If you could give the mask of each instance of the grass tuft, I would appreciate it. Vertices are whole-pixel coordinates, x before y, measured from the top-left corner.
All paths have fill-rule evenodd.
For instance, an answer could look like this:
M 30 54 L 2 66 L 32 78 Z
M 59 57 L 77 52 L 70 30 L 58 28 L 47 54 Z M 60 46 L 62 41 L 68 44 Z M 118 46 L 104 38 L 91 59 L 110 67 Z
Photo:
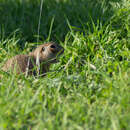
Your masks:
M 3 72 L 0 70 L 0 129 L 34 129 L 38 130 L 47 129 L 73 129 L 91 129 L 100 129 L 107 130 L 105 129 L 130 130 L 130 112 L 130 54 L 130 19 L 129 15 L 130 9 L 129 7 L 130 3 L 128 0 L 52 0 L 44 0 L 43 3 L 42 12 L 40 12 L 41 4 L 41 0 L 0 0 L 0 68 L 1 68 L 7 59 L 17 54 L 27 54 L 40 43 L 48 41 L 55 41 L 62 45 L 65 50 L 64 54 L 59 58 L 60 62 L 51 66 L 51 69 L 44 78 L 40 77 L 26 77 L 23 75 L 19 75 Z M 39 24 L 38 26 L 40 13 L 41 13 L 40 27 Z

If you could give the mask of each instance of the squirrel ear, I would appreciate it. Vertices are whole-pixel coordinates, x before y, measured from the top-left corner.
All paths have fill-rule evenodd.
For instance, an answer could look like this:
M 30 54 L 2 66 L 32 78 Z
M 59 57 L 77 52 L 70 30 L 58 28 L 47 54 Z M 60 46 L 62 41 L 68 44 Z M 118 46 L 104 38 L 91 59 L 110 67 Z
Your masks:
M 42 51 L 45 51 L 45 47 L 42 47 Z

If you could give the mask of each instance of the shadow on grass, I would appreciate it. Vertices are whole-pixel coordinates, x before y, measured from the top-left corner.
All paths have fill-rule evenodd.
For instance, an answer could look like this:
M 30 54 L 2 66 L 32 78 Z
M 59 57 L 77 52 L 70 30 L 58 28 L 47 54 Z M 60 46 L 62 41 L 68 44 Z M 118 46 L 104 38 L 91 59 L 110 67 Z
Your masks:
M 45 40 L 48 36 L 51 22 L 54 16 L 54 22 L 52 30 L 51 39 L 49 40 L 58 40 L 56 39 L 64 40 L 64 36 L 66 35 L 69 30 L 69 28 L 67 24 L 67 18 L 70 24 L 70 25 L 83 29 L 83 26 L 89 24 L 91 25 L 91 19 L 93 20 L 96 25 L 98 19 L 103 24 L 108 21 L 111 16 L 113 15 L 113 9 L 110 3 L 113 0 L 44 0 L 43 5 L 43 9 L 41 15 L 40 36 L 42 36 L 42 40 Z M 22 0 L 24 1 L 18 0 L 0 0 L 0 25 L 1 29 L 0 30 L 0 35 L 2 39 L 3 35 L 6 37 L 14 31 L 14 30 L 19 29 L 20 31 L 19 35 L 21 39 L 26 40 L 30 42 L 36 42 L 36 37 L 34 36 L 38 34 L 38 25 L 39 21 L 40 9 L 41 0 Z

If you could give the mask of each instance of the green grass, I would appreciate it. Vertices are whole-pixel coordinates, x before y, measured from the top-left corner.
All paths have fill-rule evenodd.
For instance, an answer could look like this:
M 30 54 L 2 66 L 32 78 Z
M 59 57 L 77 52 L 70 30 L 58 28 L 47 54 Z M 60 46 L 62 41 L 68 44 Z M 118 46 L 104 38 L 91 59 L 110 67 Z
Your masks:
M 48 41 L 55 41 L 62 45 L 65 49 L 64 54 L 60 57 L 60 62 L 51 66 L 51 69 L 45 78 L 39 77 L 38 78 L 30 77 L 25 78 L 23 75 L 10 74 L 4 73 L 0 71 L 0 75 L 4 76 L 0 80 L 0 130 L 6 130 L 19 129 L 24 130 L 28 129 L 41 130 L 45 129 L 54 130 L 96 130 L 130 130 L 130 60 L 130 4 L 129 0 L 43 0 L 43 9 L 41 15 L 41 23 L 38 37 L 38 27 L 40 11 L 41 1 L 39 0 L 0 0 L 0 67 L 4 64 L 7 59 L 17 54 L 26 54 L 35 47 L 36 47 L 37 41 L 40 43 Z

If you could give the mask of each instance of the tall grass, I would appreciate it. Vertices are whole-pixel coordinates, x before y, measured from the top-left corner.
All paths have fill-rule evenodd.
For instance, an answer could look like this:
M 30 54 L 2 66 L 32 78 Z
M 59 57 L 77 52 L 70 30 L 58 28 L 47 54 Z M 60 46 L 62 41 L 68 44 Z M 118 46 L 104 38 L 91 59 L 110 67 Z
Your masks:
M 91 130 L 96 129 L 129 130 L 130 128 L 129 122 L 130 122 L 130 74 L 130 38 L 130 25 L 129 8 L 130 2 L 127 0 L 50 0 L 44 0 L 41 15 L 39 34 L 38 33 L 38 26 L 40 13 L 41 1 L 39 0 L 0 0 L 0 68 L 4 64 L 7 59 L 17 54 L 28 54 L 37 44 L 37 37 L 40 43 L 51 40 L 55 41 L 62 45 L 65 49 L 64 53 L 60 58 L 60 62 L 51 66 L 51 68 L 46 77 L 26 77 L 22 75 L 0 72 L 1 77 L 0 82 L 0 129 L 37 129 L 35 130 L 44 129 L 66 129 L 64 130 L 86 129 Z

